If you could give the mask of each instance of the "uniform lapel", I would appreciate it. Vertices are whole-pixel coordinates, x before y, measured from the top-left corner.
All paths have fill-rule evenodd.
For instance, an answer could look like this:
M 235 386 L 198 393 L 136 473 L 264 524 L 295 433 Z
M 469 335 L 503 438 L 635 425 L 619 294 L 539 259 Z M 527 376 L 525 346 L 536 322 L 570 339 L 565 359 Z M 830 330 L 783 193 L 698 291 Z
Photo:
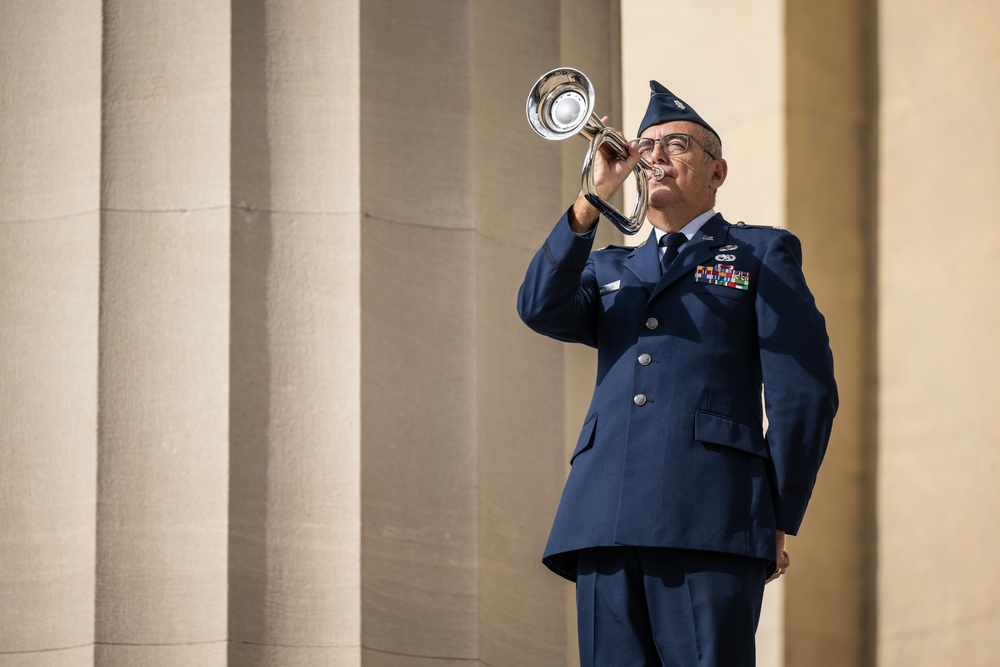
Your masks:
M 636 247 L 626 259 L 624 266 L 639 279 L 648 291 L 652 292 L 661 276 L 660 262 L 655 230 L 652 230 L 646 242 Z
M 729 225 L 720 214 L 716 214 L 703 225 L 690 241 L 681 246 L 680 253 L 660 279 L 653 290 L 650 298 L 654 298 L 662 291 L 683 277 L 694 271 L 697 266 L 709 263 L 716 253 L 715 249 L 726 243 Z

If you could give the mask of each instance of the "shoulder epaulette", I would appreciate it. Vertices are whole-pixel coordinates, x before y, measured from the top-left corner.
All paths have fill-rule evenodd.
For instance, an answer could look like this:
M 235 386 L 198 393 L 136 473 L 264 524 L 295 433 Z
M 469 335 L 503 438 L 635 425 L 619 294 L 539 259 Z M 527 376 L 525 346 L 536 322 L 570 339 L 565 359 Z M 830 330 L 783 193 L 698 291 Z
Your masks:
M 779 226 L 755 225 L 749 225 L 743 221 L 739 221 L 732 226 L 741 228 L 752 229 L 784 230 L 784 228 Z
M 631 251 L 641 247 L 645 245 L 646 241 L 644 241 L 637 246 L 630 246 L 616 245 L 612 244 L 599 248 L 595 249 L 594 252 L 617 249 Z

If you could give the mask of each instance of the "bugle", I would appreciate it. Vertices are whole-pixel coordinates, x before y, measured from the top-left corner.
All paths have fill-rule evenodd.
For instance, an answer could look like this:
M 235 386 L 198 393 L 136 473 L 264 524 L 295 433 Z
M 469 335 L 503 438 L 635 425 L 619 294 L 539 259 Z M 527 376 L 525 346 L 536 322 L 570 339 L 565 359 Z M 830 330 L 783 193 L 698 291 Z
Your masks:
M 627 216 L 597 193 L 594 181 L 594 159 L 597 151 L 606 146 L 612 154 L 622 159 L 628 159 L 628 143 L 604 123 L 593 111 L 595 97 L 593 87 L 587 77 L 581 72 L 572 68 L 557 68 L 543 75 L 532 88 L 526 102 L 526 113 L 529 124 L 536 134 L 548 140 L 561 140 L 578 134 L 591 141 L 582 169 L 582 189 L 588 201 L 626 235 L 632 235 L 638 232 L 645 218 L 648 190 L 648 178 L 662 179 L 664 173 L 661 168 L 652 165 L 642 157 L 632 171 L 636 182 L 636 201 L 631 215 Z

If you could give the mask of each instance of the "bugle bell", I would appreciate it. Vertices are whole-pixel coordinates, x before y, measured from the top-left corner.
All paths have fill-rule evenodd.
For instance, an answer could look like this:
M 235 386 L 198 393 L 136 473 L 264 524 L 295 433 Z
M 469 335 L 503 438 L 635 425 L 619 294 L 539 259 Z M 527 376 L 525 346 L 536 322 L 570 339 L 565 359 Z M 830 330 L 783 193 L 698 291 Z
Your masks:
M 597 193 L 594 182 L 594 159 L 596 152 L 606 145 L 614 155 L 622 159 L 628 159 L 628 144 L 611 128 L 607 127 L 593 111 L 595 97 L 593 88 L 588 78 L 581 72 L 572 68 L 557 68 L 543 75 L 532 88 L 527 99 L 526 110 L 527 119 L 534 132 L 545 139 L 561 140 L 578 134 L 592 141 L 584 161 L 581 178 L 583 192 L 588 201 L 626 235 L 632 235 L 638 232 L 645 218 L 648 190 L 648 179 L 650 175 L 658 180 L 663 177 L 663 170 L 651 164 L 643 157 L 633 169 L 637 189 L 635 205 L 631 214 L 627 216 Z

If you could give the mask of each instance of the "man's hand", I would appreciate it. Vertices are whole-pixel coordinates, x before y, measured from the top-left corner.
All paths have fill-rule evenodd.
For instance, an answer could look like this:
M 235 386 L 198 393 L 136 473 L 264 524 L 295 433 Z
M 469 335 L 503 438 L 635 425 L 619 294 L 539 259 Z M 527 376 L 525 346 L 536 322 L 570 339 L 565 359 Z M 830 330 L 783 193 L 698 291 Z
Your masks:
M 777 560 L 777 570 L 764 582 L 766 584 L 777 579 L 784 574 L 790 565 L 790 559 L 788 554 L 785 550 L 785 531 L 776 531 L 776 551 L 778 555 Z
M 640 159 L 635 142 L 629 142 L 629 159 L 622 160 L 616 155 L 612 155 L 610 149 L 603 147 L 595 156 L 593 162 L 595 189 L 602 199 L 609 200 L 622 185 Z M 582 191 L 574 203 L 569 217 L 571 229 L 576 233 L 581 234 L 590 231 L 596 224 L 599 218 L 599 211 L 586 200 Z M 606 123 L 609 117 L 605 116 L 601 120 Z

